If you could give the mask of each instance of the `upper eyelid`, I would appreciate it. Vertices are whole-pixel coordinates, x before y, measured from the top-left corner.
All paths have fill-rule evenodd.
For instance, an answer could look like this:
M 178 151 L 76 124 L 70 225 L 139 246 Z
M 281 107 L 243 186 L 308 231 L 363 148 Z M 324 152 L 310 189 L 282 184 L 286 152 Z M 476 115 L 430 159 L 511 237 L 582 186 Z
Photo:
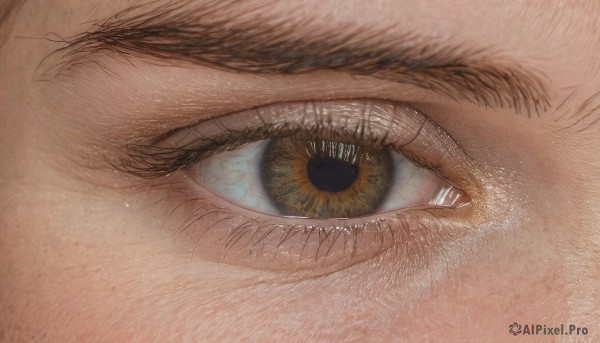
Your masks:
M 264 126 L 268 124 L 305 125 L 312 127 L 323 127 L 325 123 L 339 126 L 341 130 L 348 130 L 361 131 L 372 135 L 376 134 L 375 130 L 384 131 L 377 134 L 380 140 L 384 141 L 399 130 L 419 133 L 428 119 L 424 116 L 412 115 L 416 110 L 398 102 L 369 99 L 357 99 L 343 100 L 301 101 L 286 103 L 276 103 L 263 106 L 204 120 L 197 124 L 185 128 L 172 136 L 182 135 L 173 139 L 181 143 L 181 137 L 185 137 L 185 132 L 188 128 L 193 134 L 189 144 L 194 138 L 205 139 L 210 138 L 212 132 L 220 130 L 238 132 L 253 127 Z M 205 130 L 205 136 L 197 131 L 200 127 Z M 404 145 L 409 144 L 414 138 L 402 143 Z M 213 128 L 206 128 L 207 124 L 212 124 Z M 173 141 L 166 144 L 173 144 Z
M 427 119 L 422 116 L 413 114 L 415 110 L 405 106 L 400 110 L 397 103 L 392 104 L 388 101 L 365 99 L 363 100 L 353 100 L 309 101 L 289 103 L 276 103 L 211 118 L 205 118 L 196 124 L 173 130 L 154 139 L 147 145 L 132 144 L 123 148 L 129 158 L 121 160 L 121 169 L 139 176 L 152 177 L 167 174 L 180 168 L 185 168 L 201 157 L 209 146 L 219 146 L 224 143 L 235 144 L 227 138 L 235 139 L 242 133 L 247 133 L 253 130 L 266 129 L 267 122 L 274 126 L 284 125 L 288 126 L 292 124 L 305 130 L 318 127 L 336 133 L 348 130 L 349 120 L 354 124 L 353 131 L 362 131 L 378 137 L 382 143 L 398 143 L 398 138 L 390 138 L 390 132 L 398 131 L 397 135 L 406 137 L 402 144 L 410 144 L 417 137 L 403 132 L 407 131 L 419 135 Z M 182 154 L 193 150 L 195 157 L 189 160 L 181 158 Z M 390 123 L 373 123 L 377 117 Z M 375 128 L 386 131 L 375 135 Z M 341 115 L 335 111 L 345 111 L 347 112 Z M 331 126 L 331 122 L 338 123 Z M 269 129 L 277 131 L 274 127 Z M 267 138 L 266 133 L 262 138 Z M 204 134 L 197 131 L 202 130 Z M 353 112 L 352 116 L 348 111 Z M 269 120 L 264 119 L 269 116 Z
M 399 111 L 396 115 L 401 126 L 396 126 L 377 137 L 386 139 L 388 144 L 407 157 L 419 166 L 429 169 L 452 185 L 467 191 L 477 192 L 481 189 L 474 176 L 479 170 L 472 159 L 449 134 L 440 128 L 423 114 L 405 104 L 390 101 L 367 99 L 355 100 L 331 100 L 315 102 L 276 103 L 261 107 L 264 115 L 267 108 L 280 113 L 270 120 L 274 123 L 285 124 L 291 121 L 302 122 L 302 117 L 285 111 L 286 108 L 298 111 L 308 105 L 332 109 L 336 108 L 335 104 L 344 108 L 350 102 L 360 103 L 355 109 L 357 116 L 353 122 L 373 128 L 373 123 L 367 119 L 369 113 L 359 111 L 370 104 L 377 106 L 388 106 L 388 111 L 392 106 Z M 265 118 L 257 119 L 260 109 L 255 108 L 248 110 L 224 115 L 214 118 L 204 119 L 199 123 L 191 126 L 195 133 L 190 133 L 188 126 L 173 131 L 148 145 L 133 144 L 122 148 L 126 155 L 121 160 L 111 164 L 118 169 L 140 177 L 152 178 L 169 174 L 179 169 L 186 169 L 203 158 L 222 149 L 224 144 L 232 144 L 228 137 L 248 143 L 247 138 L 240 137 L 240 133 L 244 131 L 249 132 L 248 127 L 262 128 Z M 237 129 L 226 133 L 227 125 L 222 124 L 225 119 L 233 122 Z M 338 123 L 337 128 L 331 127 L 332 133 L 341 134 L 342 129 Z M 426 157 L 418 150 L 425 146 L 430 146 Z M 336 113 L 330 113 L 322 118 L 337 118 Z M 181 146 L 174 145 L 175 141 L 184 142 Z M 394 133 L 396 137 L 389 137 L 390 132 Z M 208 130 L 204 134 L 196 130 Z M 256 139 L 270 138 L 264 135 Z M 392 115 L 388 120 L 394 120 Z M 450 164 L 452 168 L 444 167 Z M 198 134 L 204 138 L 199 139 Z

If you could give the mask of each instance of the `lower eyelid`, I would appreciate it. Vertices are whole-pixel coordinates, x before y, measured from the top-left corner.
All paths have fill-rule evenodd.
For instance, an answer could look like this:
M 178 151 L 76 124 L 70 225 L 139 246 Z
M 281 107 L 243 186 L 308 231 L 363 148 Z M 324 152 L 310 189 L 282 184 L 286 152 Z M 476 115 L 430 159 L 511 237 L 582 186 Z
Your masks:
M 422 208 L 388 212 L 366 217 L 341 220 L 284 218 L 258 214 L 239 208 L 233 209 L 225 202 L 190 183 L 176 173 L 171 176 L 184 180 L 180 187 L 169 187 L 183 190 L 184 194 L 168 194 L 169 190 L 159 190 L 162 205 L 168 204 L 169 218 L 165 223 L 165 228 L 175 233 L 176 239 L 190 245 L 194 256 L 208 260 L 272 271 L 287 272 L 309 271 L 311 275 L 329 273 L 366 261 L 391 249 L 396 249 L 403 263 L 423 263 L 445 244 L 465 235 L 468 230 L 457 222 L 452 222 L 447 215 L 449 210 Z M 452 209 L 464 212 L 469 209 Z

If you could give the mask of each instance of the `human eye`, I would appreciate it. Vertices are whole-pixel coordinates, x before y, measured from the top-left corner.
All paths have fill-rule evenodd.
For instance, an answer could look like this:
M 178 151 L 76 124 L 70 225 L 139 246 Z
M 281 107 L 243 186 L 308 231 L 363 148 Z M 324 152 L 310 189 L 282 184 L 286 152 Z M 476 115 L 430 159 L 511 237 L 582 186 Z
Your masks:
M 192 176 L 200 186 L 234 204 L 267 214 L 308 219 L 323 218 L 347 218 L 370 215 L 383 211 L 390 211 L 417 205 L 457 207 L 468 202 L 467 196 L 458 188 L 444 181 L 430 170 L 414 163 L 389 142 L 384 141 L 388 131 L 397 129 L 392 125 L 377 128 L 376 120 L 368 123 L 357 121 L 354 127 L 346 127 L 349 118 L 362 116 L 360 112 L 368 108 L 372 119 L 376 117 L 383 119 L 396 109 L 389 106 L 358 103 L 352 105 L 336 103 L 309 107 L 302 104 L 288 105 L 284 108 L 274 107 L 262 112 L 261 118 L 265 126 L 270 126 L 272 138 L 262 139 L 203 159 L 192 170 Z M 281 109 L 303 120 L 295 124 L 284 123 L 285 128 L 273 127 L 272 115 Z M 401 143 L 399 147 L 406 147 L 411 142 Z M 240 132 L 240 128 L 229 128 L 234 132 Z M 409 132 L 398 132 L 401 136 Z
M 182 213 L 177 231 L 191 238 L 195 251 L 207 258 L 272 270 L 294 270 L 307 269 L 334 270 L 355 264 L 399 247 L 408 255 L 433 252 L 453 236 L 465 232 L 452 216 L 463 216 L 473 208 L 469 191 L 475 189 L 469 173 L 468 159 L 447 133 L 421 113 L 409 105 L 390 101 L 364 99 L 276 103 L 216 117 L 170 132 L 151 144 L 128 147 L 130 154 L 122 163 L 126 170 L 142 177 L 176 179 L 179 203 L 173 211 Z

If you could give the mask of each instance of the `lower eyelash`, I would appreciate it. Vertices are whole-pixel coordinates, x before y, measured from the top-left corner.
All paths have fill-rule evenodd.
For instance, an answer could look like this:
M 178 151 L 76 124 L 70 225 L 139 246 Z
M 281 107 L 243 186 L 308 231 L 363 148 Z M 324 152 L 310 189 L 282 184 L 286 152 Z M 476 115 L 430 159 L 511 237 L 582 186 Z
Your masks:
M 409 263 L 413 267 L 431 257 L 440 246 L 460 231 L 448 229 L 435 209 L 422 208 L 389 213 L 372 218 L 358 218 L 343 221 L 327 220 L 312 220 L 307 224 L 306 219 L 292 218 L 263 218 L 234 212 L 226 206 L 220 206 L 207 196 L 199 197 L 186 192 L 187 187 L 183 181 L 180 188 L 174 182 L 165 187 L 159 184 L 152 187 L 154 191 L 159 191 L 161 196 L 156 205 L 169 204 L 168 214 L 163 225 L 181 239 L 192 244 L 192 255 L 239 265 L 248 265 L 254 268 L 273 270 L 289 270 L 316 269 L 329 271 L 341 269 L 377 256 L 394 247 L 400 249 L 404 263 Z M 171 218 L 178 224 L 171 225 Z

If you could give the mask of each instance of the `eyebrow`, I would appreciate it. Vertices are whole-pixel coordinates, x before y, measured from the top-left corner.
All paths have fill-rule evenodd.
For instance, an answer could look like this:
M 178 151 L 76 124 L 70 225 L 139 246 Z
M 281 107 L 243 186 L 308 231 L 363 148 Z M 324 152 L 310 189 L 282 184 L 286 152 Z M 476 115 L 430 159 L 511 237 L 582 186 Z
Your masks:
M 79 66 L 92 63 L 108 69 L 94 57 L 108 54 L 122 56 L 127 62 L 132 58 L 143 58 L 169 65 L 181 63 L 205 66 L 239 73 L 262 74 L 298 74 L 326 70 L 373 77 L 402 84 L 407 84 L 432 91 L 458 101 L 467 101 L 486 108 L 512 108 L 518 113 L 539 114 L 549 108 L 550 101 L 543 75 L 526 68 L 516 61 L 489 53 L 490 48 L 473 48 L 437 41 L 411 33 L 398 34 L 394 27 L 378 28 L 348 24 L 337 29 L 327 28 L 316 19 L 279 17 L 268 13 L 267 5 L 243 6 L 237 1 L 230 0 L 190 5 L 186 0 L 154 6 L 156 2 L 128 8 L 93 24 L 86 32 L 61 40 L 67 44 L 53 52 L 49 57 L 59 56 L 59 62 L 47 71 L 57 76 L 72 71 Z

